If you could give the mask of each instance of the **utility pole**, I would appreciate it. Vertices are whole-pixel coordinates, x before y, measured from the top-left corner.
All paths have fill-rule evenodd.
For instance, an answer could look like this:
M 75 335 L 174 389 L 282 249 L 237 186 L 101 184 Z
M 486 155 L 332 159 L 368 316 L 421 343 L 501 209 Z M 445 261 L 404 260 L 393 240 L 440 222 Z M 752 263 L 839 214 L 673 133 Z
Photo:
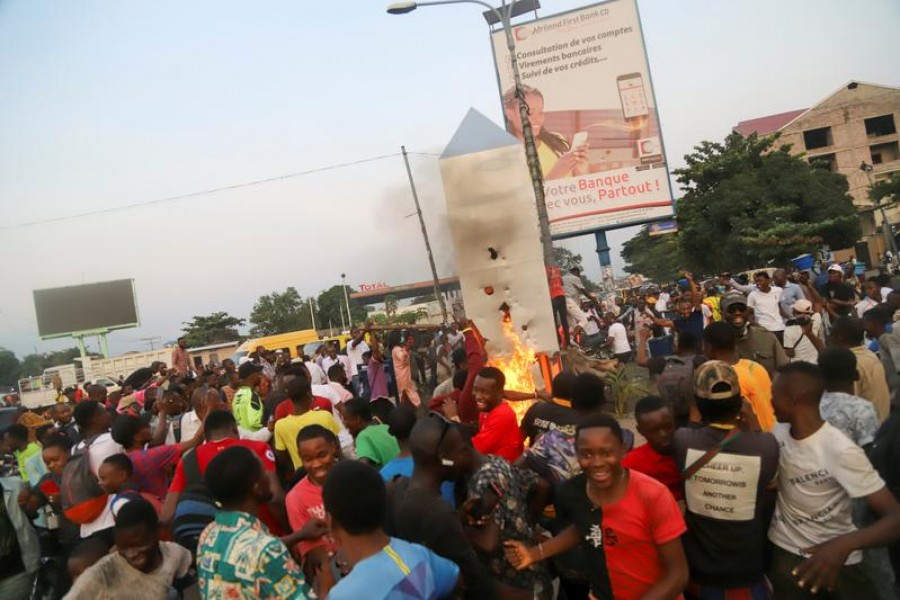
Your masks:
M 312 297 L 311 296 L 308 300 L 309 308 L 311 316 L 312 327 L 315 331 L 316 328 L 315 313 L 313 301 Z
M 347 314 L 347 318 L 348 328 L 352 328 L 352 318 L 350 310 L 348 292 L 346 281 L 346 274 L 341 272 L 342 286 L 344 295 Z
M 150 347 L 151 351 L 155 350 L 155 342 L 162 338 L 159 336 L 149 336 L 151 337 L 140 338 L 140 341 L 147 343 Z
M 448 324 L 448 313 L 443 295 L 441 293 L 439 280 L 436 269 L 434 258 L 422 212 L 406 149 L 405 146 L 401 146 L 402 153 L 420 225 L 426 249 L 433 280 L 433 289 L 435 297 L 441 307 L 442 319 L 444 324 Z

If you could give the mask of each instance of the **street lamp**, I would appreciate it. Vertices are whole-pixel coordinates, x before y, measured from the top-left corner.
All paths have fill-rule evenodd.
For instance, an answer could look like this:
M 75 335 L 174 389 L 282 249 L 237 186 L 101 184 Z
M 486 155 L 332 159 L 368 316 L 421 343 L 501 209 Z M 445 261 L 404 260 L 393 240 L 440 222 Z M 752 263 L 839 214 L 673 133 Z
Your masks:
M 413 11 L 420 7 L 450 4 L 476 4 L 487 8 L 489 13 L 494 15 L 496 21 L 502 24 L 505 35 L 513 73 L 515 94 L 518 101 L 520 116 L 528 166 L 533 185 L 536 206 L 540 230 L 541 241 L 545 264 L 549 266 L 553 264 L 552 241 L 544 193 L 543 178 L 533 133 L 529 118 L 529 110 L 522 87 L 521 78 L 517 60 L 511 22 L 516 2 L 501 1 L 501 5 L 498 9 L 480 0 L 431 0 L 421 2 L 409 1 L 390 4 L 387 8 L 388 14 L 405 14 Z
M 882 224 L 883 234 L 886 238 L 887 243 L 893 255 L 891 261 L 892 265 L 898 258 L 898 250 L 895 238 L 883 204 L 873 200 L 873 203 L 880 212 L 882 217 Z M 868 180 L 870 191 L 873 189 L 874 183 L 872 174 L 874 170 L 874 166 L 863 161 L 860 164 L 859 169 L 864 172 Z
M 348 293 L 347 289 L 346 280 L 346 274 L 341 272 L 342 286 L 345 298 L 345 303 L 347 311 L 347 318 L 348 328 L 352 328 L 352 318 L 350 310 Z

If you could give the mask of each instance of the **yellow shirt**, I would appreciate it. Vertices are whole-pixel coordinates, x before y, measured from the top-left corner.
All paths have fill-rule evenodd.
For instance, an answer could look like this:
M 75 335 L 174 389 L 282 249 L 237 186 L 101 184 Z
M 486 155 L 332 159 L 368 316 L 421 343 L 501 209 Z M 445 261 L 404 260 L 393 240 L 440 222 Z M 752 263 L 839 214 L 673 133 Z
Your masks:
M 712 322 L 718 322 L 722 320 L 720 309 L 720 297 L 716 296 L 712 296 L 703 299 L 703 304 L 710 308 L 712 315 Z
M 776 422 L 771 395 L 771 380 L 765 368 L 758 363 L 747 359 L 740 359 L 737 363 L 732 365 L 738 376 L 741 389 L 742 396 L 748 400 L 756 416 L 762 431 L 767 432 L 772 430 Z
M 547 144 L 538 142 L 536 139 L 537 149 L 537 153 L 542 173 L 545 176 L 555 167 L 559 159 L 557 155 Z
M 291 415 L 276 421 L 274 432 L 275 442 L 275 449 L 279 451 L 288 451 L 295 469 L 302 467 L 302 460 L 300 459 L 297 441 L 297 436 L 301 429 L 311 425 L 320 425 L 331 431 L 337 436 L 339 428 L 333 416 L 327 412 L 311 410 L 301 415 Z
M 880 422 L 884 422 L 888 418 L 890 411 L 890 393 L 883 365 L 878 357 L 873 352 L 862 346 L 851 348 L 857 359 L 857 370 L 859 378 L 855 384 L 855 395 L 870 401 L 874 406 L 876 414 Z

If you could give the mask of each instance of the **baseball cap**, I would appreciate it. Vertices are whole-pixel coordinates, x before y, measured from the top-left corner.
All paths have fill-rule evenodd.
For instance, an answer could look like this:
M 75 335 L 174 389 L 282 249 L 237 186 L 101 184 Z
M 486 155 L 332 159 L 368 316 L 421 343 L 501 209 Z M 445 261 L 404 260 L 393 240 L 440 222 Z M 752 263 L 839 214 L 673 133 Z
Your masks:
M 727 312 L 732 305 L 741 305 L 746 306 L 747 302 L 746 298 L 743 294 L 732 292 L 724 295 L 720 300 L 720 308 L 721 312 Z
M 252 363 L 253 362 L 245 362 L 238 368 L 238 373 L 241 379 L 245 379 L 254 373 L 260 372 L 262 371 L 262 367 Z
M 837 263 L 834 263 L 829 266 L 827 270 L 830 272 L 838 272 L 843 274 L 843 269 L 841 265 Z
M 808 314 L 812 314 L 812 304 L 809 300 L 803 299 L 799 299 L 791 306 L 792 310 L 798 313 Z
M 701 399 L 718 400 L 730 399 L 741 394 L 740 384 L 737 373 L 732 366 L 722 361 L 706 361 L 696 369 L 694 395 Z

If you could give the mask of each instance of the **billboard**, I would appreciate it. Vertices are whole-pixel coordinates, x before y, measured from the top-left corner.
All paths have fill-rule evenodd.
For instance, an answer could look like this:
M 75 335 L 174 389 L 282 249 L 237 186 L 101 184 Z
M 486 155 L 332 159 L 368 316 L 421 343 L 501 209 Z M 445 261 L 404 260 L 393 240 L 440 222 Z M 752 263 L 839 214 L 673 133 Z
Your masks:
M 664 219 L 673 215 L 672 199 L 660 127 L 635 0 L 614 0 L 513 26 L 518 64 L 542 170 L 551 232 L 556 238 Z M 514 78 L 504 30 L 491 33 L 507 129 L 521 140 L 521 121 L 514 91 Z
M 34 290 L 33 293 L 39 336 L 43 339 L 66 336 L 71 333 L 83 331 L 135 327 L 139 326 L 133 280 L 125 279 L 74 286 Z

